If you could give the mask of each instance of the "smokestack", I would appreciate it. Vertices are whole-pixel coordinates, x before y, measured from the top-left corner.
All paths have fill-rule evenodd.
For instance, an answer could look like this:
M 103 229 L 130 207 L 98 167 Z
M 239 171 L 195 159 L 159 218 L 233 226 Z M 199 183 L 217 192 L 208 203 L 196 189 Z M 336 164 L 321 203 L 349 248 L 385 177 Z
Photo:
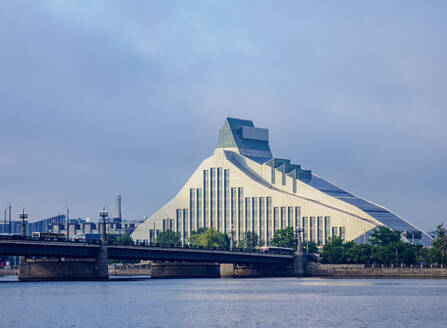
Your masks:
M 117 195 L 116 202 L 116 218 L 122 219 L 121 208 L 121 195 Z

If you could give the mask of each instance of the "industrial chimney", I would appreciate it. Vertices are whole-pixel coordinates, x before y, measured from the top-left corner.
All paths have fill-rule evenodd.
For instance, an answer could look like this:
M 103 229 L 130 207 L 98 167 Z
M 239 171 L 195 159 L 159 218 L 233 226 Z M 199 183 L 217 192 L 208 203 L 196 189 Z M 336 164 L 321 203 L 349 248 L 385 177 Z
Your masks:
M 121 195 L 117 195 L 116 202 L 116 218 L 120 219 L 120 220 L 122 219 L 121 208 Z

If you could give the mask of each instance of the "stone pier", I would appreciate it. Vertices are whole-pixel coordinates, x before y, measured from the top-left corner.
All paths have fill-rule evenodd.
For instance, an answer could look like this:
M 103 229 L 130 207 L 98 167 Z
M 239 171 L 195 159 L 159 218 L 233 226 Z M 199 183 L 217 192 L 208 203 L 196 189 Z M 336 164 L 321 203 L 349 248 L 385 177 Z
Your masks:
M 104 280 L 108 279 L 108 273 L 105 277 L 98 263 L 97 259 L 33 259 L 27 259 L 21 256 L 19 265 L 18 276 L 19 281 L 81 281 L 86 280 L 90 281 L 95 280 Z
M 202 263 L 180 262 L 165 262 L 163 263 L 152 263 L 151 268 L 151 277 L 156 279 L 161 278 L 219 278 L 219 263 Z
M 306 272 L 305 268 L 306 266 L 305 256 L 301 255 L 296 255 L 292 264 L 286 265 L 273 265 L 251 264 L 230 264 L 224 263 L 220 264 L 220 278 L 244 278 L 267 277 L 293 277 L 304 276 Z

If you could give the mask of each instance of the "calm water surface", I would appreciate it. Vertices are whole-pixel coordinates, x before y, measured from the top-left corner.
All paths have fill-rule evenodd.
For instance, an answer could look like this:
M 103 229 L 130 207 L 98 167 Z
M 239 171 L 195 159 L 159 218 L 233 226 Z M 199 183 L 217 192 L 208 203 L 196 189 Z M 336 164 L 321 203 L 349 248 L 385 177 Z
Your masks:
M 161 280 L 139 279 L 128 280 L 116 279 L 106 282 L 52 282 L 18 283 L 16 277 L 0 277 L 0 327 L 146 327 L 330 327 L 447 327 L 447 280 L 345 280 L 280 278 L 266 279 L 183 279 Z

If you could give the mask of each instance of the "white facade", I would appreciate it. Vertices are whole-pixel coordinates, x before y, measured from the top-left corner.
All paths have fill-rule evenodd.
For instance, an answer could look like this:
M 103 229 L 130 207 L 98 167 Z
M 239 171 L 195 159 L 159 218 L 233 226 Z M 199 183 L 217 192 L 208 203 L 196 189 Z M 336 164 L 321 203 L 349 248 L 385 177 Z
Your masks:
M 221 131 L 218 144 L 213 155 L 204 160 L 175 197 L 137 228 L 131 235 L 134 240 L 155 242 L 156 234 L 169 229 L 179 232 L 185 244 L 192 232 L 201 227 L 211 227 L 215 230 L 229 234 L 233 227 L 236 241 L 242 239 L 245 231 L 254 231 L 260 239 L 268 244 L 276 230 L 287 227 L 303 228 L 303 241 L 313 241 L 321 245 L 333 236 L 339 236 L 346 240 L 366 241 L 370 232 L 377 226 L 386 225 L 403 233 L 403 239 L 410 234 L 416 243 L 431 244 L 431 237 L 384 208 L 359 198 L 329 183 L 310 171 L 301 169 L 299 165 L 290 164 L 289 160 L 273 158 L 268 145 L 268 133 L 266 129 L 255 128 L 251 121 L 227 118 Z

